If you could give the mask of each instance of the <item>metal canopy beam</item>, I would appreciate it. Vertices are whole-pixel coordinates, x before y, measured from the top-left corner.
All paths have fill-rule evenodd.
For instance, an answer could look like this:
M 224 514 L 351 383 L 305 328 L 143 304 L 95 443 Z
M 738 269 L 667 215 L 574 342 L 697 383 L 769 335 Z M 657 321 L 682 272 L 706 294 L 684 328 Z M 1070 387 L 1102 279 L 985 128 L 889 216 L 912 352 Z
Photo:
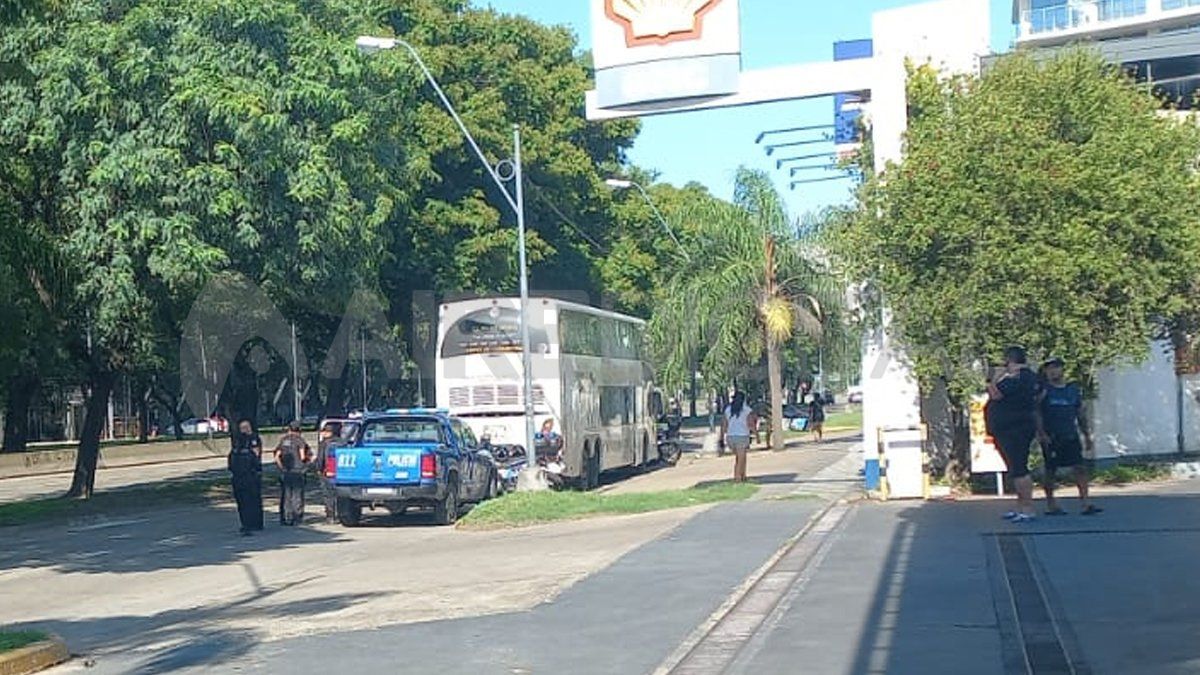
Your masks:
M 792 65 L 741 73 L 739 92 L 732 95 L 643 104 L 615 109 L 605 109 L 598 106 L 597 91 L 588 91 L 586 95 L 586 118 L 594 121 L 751 105 L 828 96 L 838 92 L 870 90 L 878 78 L 878 67 L 874 59 L 853 60 Z

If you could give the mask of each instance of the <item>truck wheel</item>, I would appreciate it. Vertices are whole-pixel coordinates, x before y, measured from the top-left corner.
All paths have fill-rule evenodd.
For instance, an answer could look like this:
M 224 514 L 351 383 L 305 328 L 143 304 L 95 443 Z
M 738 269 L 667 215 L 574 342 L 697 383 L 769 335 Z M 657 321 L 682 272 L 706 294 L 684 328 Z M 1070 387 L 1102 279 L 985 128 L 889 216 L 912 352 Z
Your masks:
M 489 479 L 489 484 L 484 497 L 485 501 L 498 497 L 502 490 L 501 482 L 498 471 L 493 470 L 490 474 Z
M 336 511 L 338 520 L 341 525 L 348 527 L 354 527 L 360 524 L 362 513 L 362 504 L 349 499 L 339 498 L 336 504 Z
M 444 498 L 435 506 L 434 517 L 437 524 L 445 526 L 452 525 L 457 521 L 459 505 L 458 500 L 458 485 L 457 478 L 453 477 L 448 481 Z

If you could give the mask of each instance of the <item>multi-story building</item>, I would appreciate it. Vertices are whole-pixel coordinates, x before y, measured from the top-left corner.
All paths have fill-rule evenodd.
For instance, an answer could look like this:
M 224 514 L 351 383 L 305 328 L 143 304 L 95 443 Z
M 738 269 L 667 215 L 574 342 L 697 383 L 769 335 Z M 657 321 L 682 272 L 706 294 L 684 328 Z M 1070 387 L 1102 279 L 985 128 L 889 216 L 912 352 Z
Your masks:
M 1200 0 L 1013 0 L 1013 14 L 1017 48 L 1056 48 L 1080 42 L 1094 43 L 1103 55 L 1112 62 L 1122 64 L 1138 81 L 1150 83 L 1167 100 L 1183 109 L 1196 109 L 1196 95 L 1200 88 Z

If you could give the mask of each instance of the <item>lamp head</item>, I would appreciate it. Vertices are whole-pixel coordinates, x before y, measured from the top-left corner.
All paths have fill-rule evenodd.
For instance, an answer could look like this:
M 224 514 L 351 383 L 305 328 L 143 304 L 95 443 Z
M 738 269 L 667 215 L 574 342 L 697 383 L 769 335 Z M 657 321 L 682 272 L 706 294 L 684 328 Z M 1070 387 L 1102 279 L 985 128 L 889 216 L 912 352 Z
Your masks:
M 615 189 L 627 189 L 633 186 L 632 181 L 615 178 L 609 178 L 605 180 L 606 185 Z
M 356 45 L 359 51 L 365 54 L 369 54 L 384 50 L 388 50 L 394 48 L 397 42 L 394 39 L 369 36 L 361 36 L 356 39 Z

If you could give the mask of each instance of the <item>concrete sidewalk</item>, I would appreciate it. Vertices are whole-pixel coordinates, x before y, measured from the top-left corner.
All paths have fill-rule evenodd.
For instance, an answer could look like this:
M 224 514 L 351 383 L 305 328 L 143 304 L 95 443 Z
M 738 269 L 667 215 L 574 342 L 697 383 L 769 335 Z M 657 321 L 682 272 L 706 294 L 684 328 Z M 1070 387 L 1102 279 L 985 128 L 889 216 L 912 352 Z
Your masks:
M 1023 673 L 1200 673 L 1200 612 L 1200 577 L 1195 572 L 1200 552 L 1200 480 L 1106 492 L 1098 500 L 1107 512 L 1090 518 L 1073 513 L 1017 527 L 998 518 L 1012 503 L 997 499 L 923 503 L 917 502 L 859 503 L 828 538 L 822 550 L 749 639 L 741 643 L 724 673 L 973 673 L 1003 675 Z
M 96 479 L 96 492 L 122 489 L 173 480 L 185 480 L 225 474 L 229 438 L 217 438 L 211 441 L 193 440 L 178 443 L 169 441 L 106 447 L 102 449 Z M 69 489 L 72 480 L 75 455 L 72 451 L 54 451 L 57 459 L 27 466 L 20 464 L 38 453 L 16 453 L 0 456 L 11 465 L 7 471 L 0 465 L 0 504 L 12 502 L 61 496 Z M 270 454 L 281 434 L 262 436 L 266 455 L 264 464 L 272 461 Z M 306 437 L 315 449 L 315 436 L 310 434 Z

